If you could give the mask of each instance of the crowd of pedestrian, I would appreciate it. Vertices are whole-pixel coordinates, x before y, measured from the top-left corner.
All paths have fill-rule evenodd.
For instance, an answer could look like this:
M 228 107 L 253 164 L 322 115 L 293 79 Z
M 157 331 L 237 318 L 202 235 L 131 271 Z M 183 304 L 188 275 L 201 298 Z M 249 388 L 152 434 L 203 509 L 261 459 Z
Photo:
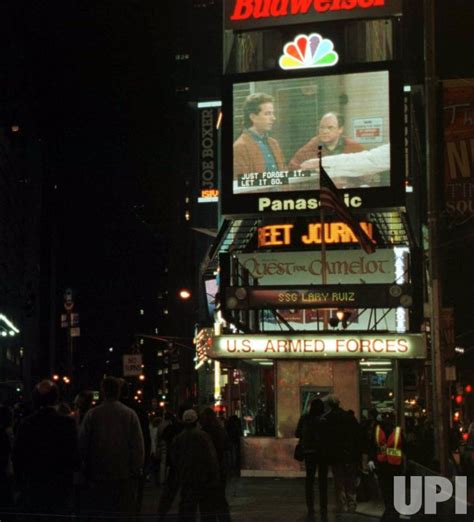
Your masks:
M 337 512 L 354 512 L 356 508 L 356 476 L 363 447 L 362 429 L 351 411 L 347 412 L 340 408 L 338 399 L 333 396 L 328 396 L 325 406 L 321 399 L 313 399 L 309 411 L 300 418 L 295 434 L 301 441 L 304 453 L 306 472 L 306 505 L 310 516 L 314 514 L 314 482 L 316 470 L 318 470 L 319 495 L 320 513 L 323 520 L 327 518 L 328 496 L 328 471 L 331 466 L 334 479 Z
M 179 519 L 189 521 L 195 520 L 199 508 L 201 520 L 230 522 L 229 506 L 226 499 L 226 483 L 228 472 L 238 466 L 241 431 L 231 417 L 226 426 L 210 407 L 199 415 L 191 403 L 184 404 L 176 416 L 166 411 L 162 417 L 146 414 L 129 396 L 127 382 L 113 377 L 105 377 L 101 385 L 101 401 L 96 405 L 91 391 L 84 391 L 78 394 L 72 406 L 60 400 L 58 387 L 53 381 L 43 380 L 33 390 L 32 408 L 18 407 L 13 411 L 8 407 L 0 406 L 0 511 L 2 522 L 16 519 L 14 513 L 24 513 L 28 521 L 52 519 L 56 516 L 75 515 L 79 520 L 96 521 L 120 515 L 120 520 L 132 520 L 140 512 L 145 481 L 152 480 L 162 486 L 157 519 L 163 520 L 176 499 L 179 506 Z
M 146 414 L 135 401 L 131 401 L 127 383 L 121 379 L 105 377 L 101 386 L 101 401 L 96 405 L 91 391 L 84 391 L 78 394 L 72 407 L 60 400 L 57 384 L 48 380 L 41 381 L 34 389 L 31 408 L 25 405 L 11 409 L 0 405 L 0 510 L 2 522 L 13 520 L 13 513 L 28 513 L 30 520 L 73 514 L 80 520 L 100 520 L 119 512 L 122 520 L 133 520 L 141 511 L 144 485 L 147 479 L 161 486 L 158 504 L 158 521 L 164 521 L 173 504 L 177 502 L 180 521 L 195 521 L 199 510 L 203 522 L 231 522 L 226 493 L 228 475 L 240 473 L 241 421 L 235 414 L 226 419 L 208 407 L 199 414 L 190 402 L 183 404 L 176 415 L 166 410 L 162 416 Z M 322 522 L 328 517 L 328 472 L 332 469 L 337 513 L 355 512 L 362 479 L 372 474 L 377 477 L 379 489 L 385 505 L 384 521 L 395 520 L 398 516 L 393 505 L 393 476 L 403 474 L 405 458 L 418 450 L 422 432 L 429 440 L 430 426 L 408 422 L 403 433 L 391 414 L 380 415 L 375 409 L 369 412 L 368 418 L 359 423 L 352 410 L 344 410 L 335 396 L 330 395 L 325 401 L 314 399 L 307 413 L 301 416 L 294 435 L 300 439 L 306 469 L 305 496 L 309 517 L 315 517 L 315 477 L 318 472 L 319 506 Z
M 385 508 L 382 520 L 386 522 L 397 520 L 398 516 L 393 503 L 393 476 L 403 475 L 405 459 L 404 448 L 405 442 L 400 427 L 396 425 L 393 414 L 379 415 L 376 410 L 369 411 L 369 418 L 360 425 L 352 410 L 342 410 L 338 398 L 330 394 L 324 403 L 319 399 L 314 399 L 311 403 L 309 411 L 300 418 L 295 433 L 303 450 L 306 473 L 305 489 L 307 510 L 310 519 L 314 517 L 315 510 L 314 493 L 315 474 L 318 470 L 319 500 L 319 508 L 322 521 L 327 520 L 328 506 L 328 470 L 332 469 L 337 513 L 356 512 L 358 492 L 365 485 L 360 483 L 371 474 L 376 478 Z

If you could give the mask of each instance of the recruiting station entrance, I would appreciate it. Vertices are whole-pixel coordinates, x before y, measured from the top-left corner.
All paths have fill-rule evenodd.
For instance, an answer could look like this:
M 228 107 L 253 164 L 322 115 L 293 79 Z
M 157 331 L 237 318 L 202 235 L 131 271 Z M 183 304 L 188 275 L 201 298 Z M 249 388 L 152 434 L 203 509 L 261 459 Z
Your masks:
M 367 413 L 364 407 L 374 406 L 373 397 L 377 399 L 377 406 L 382 412 L 385 403 L 390 410 L 400 395 L 398 373 L 398 362 L 422 360 L 426 355 L 425 339 L 422 334 L 348 334 L 340 332 L 336 334 L 295 334 L 215 335 L 212 329 L 200 334 L 198 349 L 200 356 L 214 360 L 216 401 L 229 413 L 238 413 L 244 420 L 247 427 L 241 440 L 241 471 L 243 476 L 300 476 L 302 465 L 292 457 L 296 441 L 294 434 L 300 415 L 306 411 L 312 399 L 334 394 L 339 398 L 344 409 L 353 411 L 358 419 Z M 226 390 L 220 397 L 221 390 Z

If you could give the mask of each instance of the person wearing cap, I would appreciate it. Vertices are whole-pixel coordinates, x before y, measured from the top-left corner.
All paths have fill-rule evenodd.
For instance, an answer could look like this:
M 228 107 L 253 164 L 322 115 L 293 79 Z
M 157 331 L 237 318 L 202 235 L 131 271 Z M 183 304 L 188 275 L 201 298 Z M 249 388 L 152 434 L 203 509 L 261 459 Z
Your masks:
M 184 429 L 175 439 L 172 448 L 172 455 L 177 467 L 179 483 L 181 490 L 179 506 L 179 520 L 189 522 L 196 520 L 197 507 L 200 512 L 200 520 L 205 522 L 215 520 L 215 508 L 213 498 L 218 490 L 220 476 L 217 455 L 212 441 L 208 434 L 197 427 L 198 415 L 194 409 L 188 409 L 183 414 L 182 418 Z
M 23 508 L 27 512 L 40 513 L 45 515 L 60 514 L 66 514 L 72 510 L 73 474 L 80 468 L 80 458 L 78 449 L 77 432 L 74 419 L 68 416 L 61 415 L 55 410 L 59 397 L 59 390 L 55 383 L 49 380 L 44 380 L 37 384 L 33 391 L 33 403 L 35 412 L 22 420 L 17 429 L 13 447 L 12 459 Z
M 330 410 L 326 417 L 327 418 L 330 444 L 330 460 L 334 479 L 336 503 L 336 511 L 340 513 L 347 512 L 355 512 L 357 506 L 356 493 L 356 480 L 362 452 L 362 431 L 358 422 L 354 416 L 341 408 L 339 399 L 333 395 L 327 397 L 327 404 Z

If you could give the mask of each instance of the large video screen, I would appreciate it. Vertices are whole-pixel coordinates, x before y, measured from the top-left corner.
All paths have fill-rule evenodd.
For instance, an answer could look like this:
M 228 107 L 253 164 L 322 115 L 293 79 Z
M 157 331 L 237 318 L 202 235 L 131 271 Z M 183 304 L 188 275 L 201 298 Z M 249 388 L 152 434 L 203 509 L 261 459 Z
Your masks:
M 338 189 L 368 194 L 373 189 L 380 194 L 394 185 L 392 160 L 395 146 L 401 143 L 393 140 L 393 129 L 401 130 L 399 121 L 394 126 L 390 116 L 398 120 L 402 110 L 397 110 L 395 116 L 390 71 L 384 70 L 286 77 L 233 82 L 230 88 L 231 122 L 227 121 L 227 159 L 223 171 L 223 186 L 228 198 L 235 197 L 248 208 L 247 203 L 252 199 L 238 196 L 284 196 L 292 192 L 294 197 L 319 190 L 319 171 L 321 163 Z M 382 206 L 389 206 L 386 197 L 381 199 Z M 230 111 L 223 111 L 226 118 Z

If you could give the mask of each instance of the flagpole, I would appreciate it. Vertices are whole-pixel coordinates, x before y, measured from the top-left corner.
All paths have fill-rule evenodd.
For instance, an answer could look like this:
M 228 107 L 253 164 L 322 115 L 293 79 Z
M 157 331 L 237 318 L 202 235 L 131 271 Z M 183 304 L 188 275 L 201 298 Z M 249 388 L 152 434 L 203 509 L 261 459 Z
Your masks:
M 321 258 L 322 272 L 321 270 L 322 278 L 322 284 L 327 285 L 326 257 L 326 251 L 325 228 L 325 212 L 324 207 L 320 205 L 320 212 L 321 234 Z M 326 330 L 328 329 L 328 312 L 325 308 L 323 311 L 323 329 Z M 321 144 L 318 148 L 319 170 L 321 173 L 322 161 L 322 148 Z

